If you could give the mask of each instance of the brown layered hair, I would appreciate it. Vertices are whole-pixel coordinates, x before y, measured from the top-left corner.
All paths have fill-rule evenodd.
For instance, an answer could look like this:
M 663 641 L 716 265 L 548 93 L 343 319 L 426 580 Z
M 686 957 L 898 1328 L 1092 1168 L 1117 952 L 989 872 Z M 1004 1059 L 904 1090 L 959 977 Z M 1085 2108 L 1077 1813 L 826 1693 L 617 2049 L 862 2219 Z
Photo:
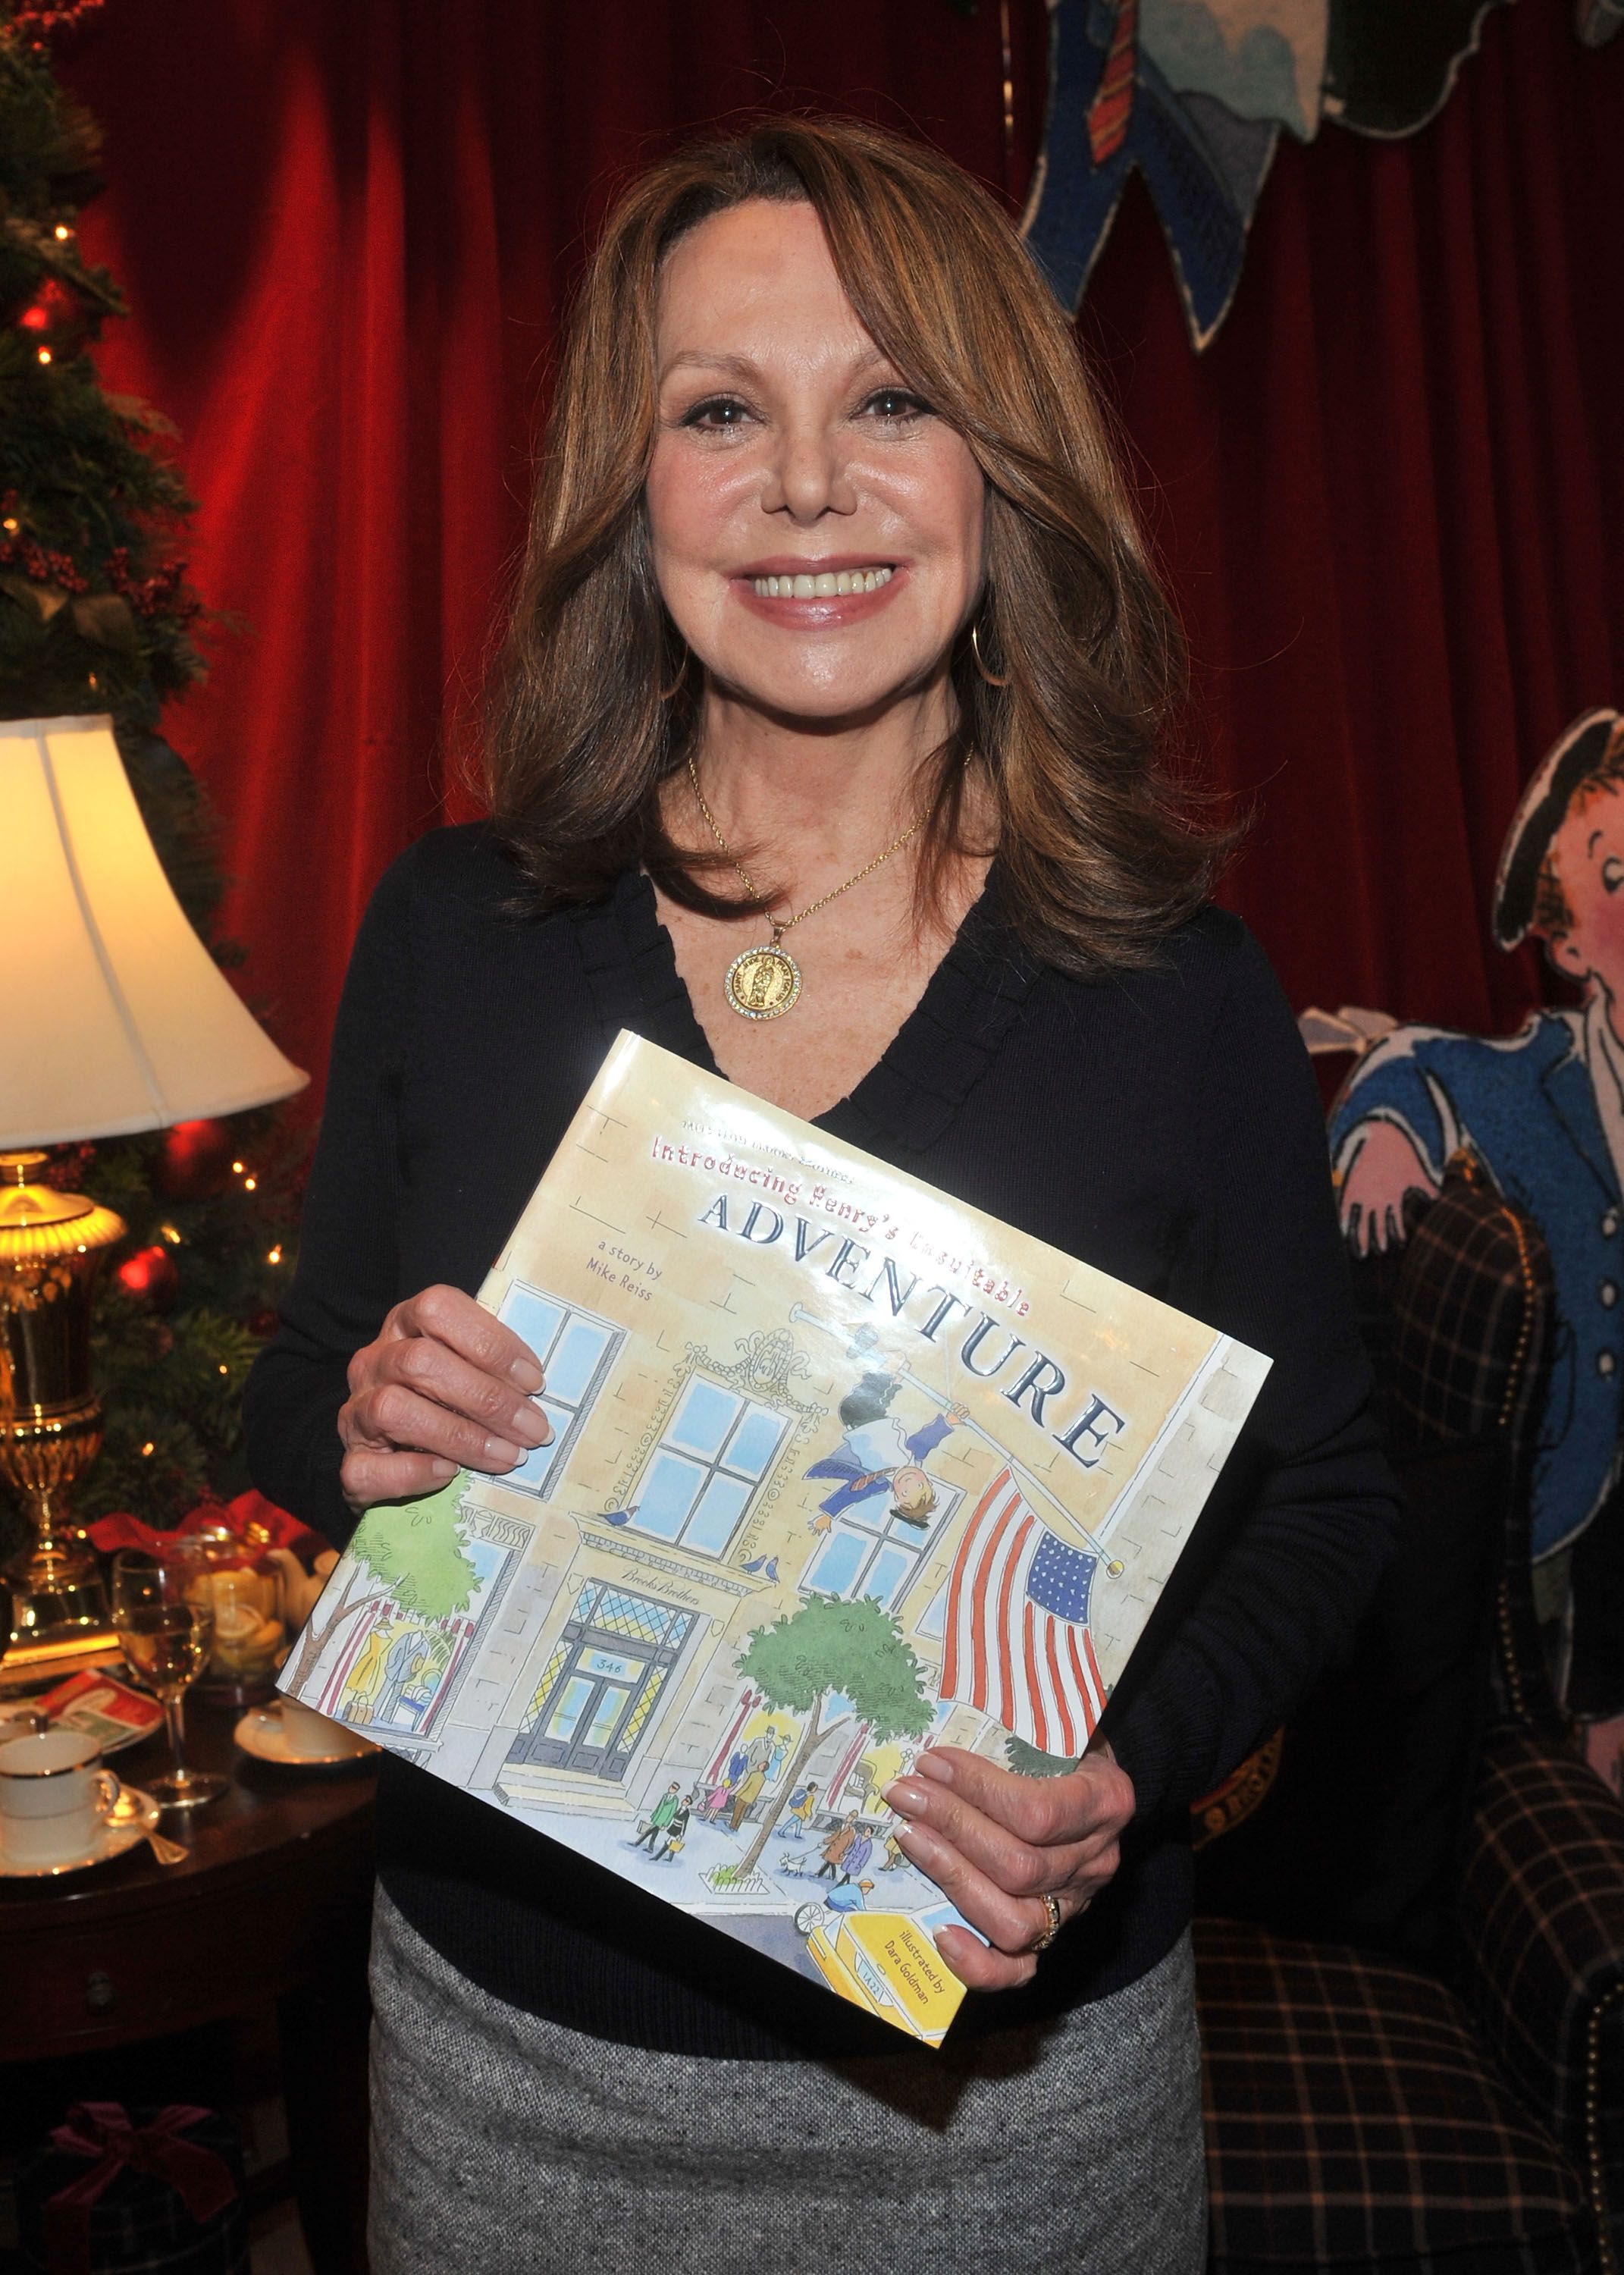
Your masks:
M 646 171 L 614 207 L 571 315 L 543 452 L 525 555 L 495 683 L 487 750 L 487 787 L 494 818 L 545 906 L 588 902 L 637 863 L 676 902 L 718 917 L 750 914 L 719 854 L 678 844 L 662 816 L 661 787 L 694 747 L 703 681 L 663 607 L 653 570 L 643 495 L 657 418 L 656 300 L 663 261 L 678 239 L 712 215 L 752 200 L 809 203 L 818 215 L 836 272 L 859 320 L 908 385 L 963 436 L 987 482 L 986 583 L 975 620 L 988 684 L 963 638 L 950 662 L 957 718 L 945 744 L 926 760 L 918 910 L 933 913 L 948 868 L 960 853 L 996 850 L 1006 911 L 1037 956 L 1077 974 L 1143 964 L 1205 896 L 1221 832 L 1197 826 L 1174 791 L 1167 743 L 1182 684 L 1183 651 L 1070 326 L 1001 211 L 963 170 L 932 150 L 856 122 L 786 117 L 688 148 Z M 971 814 L 993 845 L 971 843 Z

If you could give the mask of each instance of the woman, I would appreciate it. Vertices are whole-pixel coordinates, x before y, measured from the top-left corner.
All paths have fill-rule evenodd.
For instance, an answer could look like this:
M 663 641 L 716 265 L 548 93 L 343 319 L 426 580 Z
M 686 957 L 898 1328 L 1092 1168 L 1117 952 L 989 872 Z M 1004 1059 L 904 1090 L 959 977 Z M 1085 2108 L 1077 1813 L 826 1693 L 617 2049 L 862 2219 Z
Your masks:
M 500 1473 L 545 1437 L 534 1355 L 469 1300 L 619 1027 L 627 1026 L 1273 1355 L 1273 1377 L 1087 1757 L 1068 1774 L 1032 1782 L 940 1748 L 887 1788 L 902 1848 L 981 1932 L 944 1934 L 943 1954 L 977 1992 L 940 2055 L 914 2049 L 817 1988 L 391 1759 L 381 1771 L 375 1992 L 374 2265 L 386 2275 L 454 2254 L 480 2269 L 790 2267 L 852 2195 L 918 2267 L 1116 2269 L 1190 2275 L 1204 2261 L 1204 2202 L 1189 1919 L 1188 1806 L 1274 1726 L 1368 1597 L 1394 1521 L 1345 1295 L 1314 1085 L 1278 989 L 1241 926 L 1204 905 L 1212 849 L 1174 810 L 1161 762 L 1179 650 L 1069 329 L 1000 214 L 945 161 L 864 127 L 785 122 L 656 166 L 616 208 L 581 297 L 562 373 L 491 739 L 492 825 L 427 837 L 383 881 L 354 952 L 296 1285 L 249 1400 L 254 1472 L 265 1491 L 341 1538 L 369 1502 L 423 1493 L 465 1464 Z

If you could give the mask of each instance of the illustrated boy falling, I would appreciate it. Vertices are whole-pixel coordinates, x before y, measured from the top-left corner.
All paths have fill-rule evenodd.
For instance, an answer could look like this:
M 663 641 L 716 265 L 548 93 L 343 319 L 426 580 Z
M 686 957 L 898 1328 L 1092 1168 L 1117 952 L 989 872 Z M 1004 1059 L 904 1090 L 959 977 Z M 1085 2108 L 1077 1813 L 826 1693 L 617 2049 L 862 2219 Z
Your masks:
M 842 1400 L 837 1411 L 845 1434 L 836 1449 L 812 1464 L 804 1474 L 810 1478 L 837 1479 L 836 1489 L 825 1499 L 812 1529 L 827 1532 L 835 1516 L 872 1497 L 888 1493 L 895 1515 L 924 1527 L 936 1506 L 935 1487 L 923 1464 L 966 1414 L 956 1406 L 933 1417 L 909 1436 L 888 1410 L 899 1386 L 898 1377 L 871 1370 Z
M 1565 1650 L 1567 1704 L 1598 1723 L 1590 1758 L 1615 1784 L 1624 1725 L 1624 1497 L 1620 1491 L 1620 1387 L 1624 1375 L 1624 716 L 1602 709 L 1576 720 L 1549 753 L 1524 794 L 1502 850 L 1494 900 L 1494 935 L 1504 949 L 1537 936 L 1554 968 L 1583 990 L 1579 1009 L 1536 1012 L 1516 1036 L 1499 1040 L 1416 1026 L 1399 1027 L 1359 1062 L 1332 1113 L 1331 1134 L 1344 1228 L 1356 1253 L 1371 1253 L 1402 1238 L 1405 1195 L 1437 1193 L 1450 1155 L 1465 1146 L 1480 1160 L 1508 1203 L 1537 1221 L 1549 1247 L 1555 1287 L 1555 1339 L 1532 1487 L 1532 1547 L 1539 1607 L 1574 1623 Z

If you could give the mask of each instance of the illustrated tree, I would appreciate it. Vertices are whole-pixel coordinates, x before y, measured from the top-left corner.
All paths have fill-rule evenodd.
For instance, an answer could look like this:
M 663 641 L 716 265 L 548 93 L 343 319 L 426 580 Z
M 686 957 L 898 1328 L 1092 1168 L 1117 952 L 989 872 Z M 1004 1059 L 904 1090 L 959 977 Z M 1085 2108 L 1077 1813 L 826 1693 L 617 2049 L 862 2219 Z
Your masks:
M 188 583 L 183 551 L 192 505 L 164 419 L 102 385 L 94 353 L 102 324 L 125 313 L 115 280 L 80 249 L 79 215 L 100 191 L 98 129 L 57 81 L 47 41 L 93 12 L 96 0 L 0 0 L 0 719 L 108 713 L 142 816 L 176 897 L 219 964 L 241 964 L 243 955 L 214 930 L 225 887 L 214 817 L 200 782 L 158 729 L 164 708 L 205 676 L 201 600 Z M 125 1508 L 158 1525 L 173 1524 L 200 1500 L 243 1489 L 238 1419 L 244 1380 L 290 1274 L 305 1137 L 275 1108 L 62 1150 L 46 1174 L 54 1183 L 87 1190 L 125 1218 L 130 1236 L 113 1255 L 98 1296 L 94 1362 L 106 1417 L 103 1450 L 74 1496 L 80 1520 Z M 20 1512 L 0 1488 L 0 1553 L 22 1534 Z
M 738 1662 L 739 1676 L 762 1693 L 770 1707 L 806 1718 L 792 1765 L 746 1856 L 727 1876 L 737 1883 L 752 1877 L 790 1794 L 827 1726 L 825 1719 L 832 1701 L 842 1697 L 881 1740 L 923 1736 L 932 1726 L 936 1705 L 924 1666 L 903 1639 L 897 1621 L 870 1598 L 850 1601 L 815 1595 L 792 1614 L 756 1632 Z
M 385 1599 L 430 1622 L 466 1610 L 478 1583 L 478 1573 L 466 1551 L 458 1510 L 468 1479 L 460 1472 L 442 1491 L 418 1503 L 378 1505 L 367 1512 L 350 1542 L 348 1554 L 353 1564 L 339 1596 L 329 1610 L 325 1598 L 302 1633 L 291 1682 L 296 1688 L 310 1675 L 328 1639 L 351 1616 Z

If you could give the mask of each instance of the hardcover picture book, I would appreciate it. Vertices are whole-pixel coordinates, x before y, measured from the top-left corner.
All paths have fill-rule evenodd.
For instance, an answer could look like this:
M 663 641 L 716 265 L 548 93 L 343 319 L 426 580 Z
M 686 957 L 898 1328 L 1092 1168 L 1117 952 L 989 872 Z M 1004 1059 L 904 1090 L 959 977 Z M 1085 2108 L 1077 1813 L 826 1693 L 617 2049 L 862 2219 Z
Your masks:
M 284 1691 L 929 2044 L 939 2044 L 964 1993 L 932 1939 L 959 1916 L 901 1852 L 882 1790 L 932 1741 L 970 1748 L 1019 1771 L 1081 1756 L 1268 1370 L 1260 1354 L 626 1032 L 614 1045 L 480 1296 L 537 1354 L 552 1440 L 502 1478 L 464 1471 L 432 1496 L 367 1512 L 282 1673 Z

